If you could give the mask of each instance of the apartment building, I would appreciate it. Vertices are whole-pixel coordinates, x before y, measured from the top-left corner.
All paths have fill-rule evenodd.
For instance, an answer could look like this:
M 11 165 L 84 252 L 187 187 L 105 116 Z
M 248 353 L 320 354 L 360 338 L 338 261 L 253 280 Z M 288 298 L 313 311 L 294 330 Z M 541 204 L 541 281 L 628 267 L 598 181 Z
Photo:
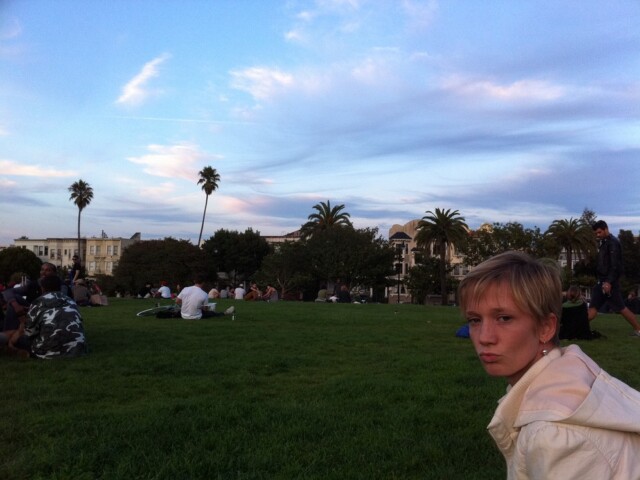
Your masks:
M 81 238 L 80 243 L 81 254 L 87 275 L 105 274 L 111 275 L 123 252 L 129 245 L 140 241 L 142 235 L 138 232 L 129 238 L 115 237 L 109 237 L 103 232 L 101 237 Z M 72 263 L 72 257 L 78 253 L 78 238 L 58 238 L 30 239 L 25 237 L 14 240 L 14 246 L 25 248 L 35 253 L 41 261 L 53 263 L 59 268 L 69 267 Z

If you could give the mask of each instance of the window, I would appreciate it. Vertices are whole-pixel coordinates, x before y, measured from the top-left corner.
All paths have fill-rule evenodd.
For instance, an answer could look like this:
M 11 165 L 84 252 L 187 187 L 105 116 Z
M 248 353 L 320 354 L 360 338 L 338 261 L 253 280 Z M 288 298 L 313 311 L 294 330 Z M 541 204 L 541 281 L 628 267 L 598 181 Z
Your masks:
M 90 248 L 90 254 L 93 255 L 95 254 L 95 246 L 91 245 Z
M 113 269 L 113 262 L 109 262 L 111 261 L 107 262 L 106 263 L 106 273 L 111 274 Z
M 107 255 L 112 255 L 113 247 L 110 245 L 108 245 L 107 248 Z
M 89 264 L 89 271 L 94 272 L 96 268 L 96 263 L 95 261 L 91 261 Z
M 45 256 L 48 255 L 48 246 L 45 246 L 44 249 L 44 254 Z
M 101 247 L 102 246 L 98 245 L 96 247 L 96 255 L 100 255 L 101 251 Z
M 118 253 L 118 246 L 113 246 L 113 255 L 116 255 L 117 257 Z

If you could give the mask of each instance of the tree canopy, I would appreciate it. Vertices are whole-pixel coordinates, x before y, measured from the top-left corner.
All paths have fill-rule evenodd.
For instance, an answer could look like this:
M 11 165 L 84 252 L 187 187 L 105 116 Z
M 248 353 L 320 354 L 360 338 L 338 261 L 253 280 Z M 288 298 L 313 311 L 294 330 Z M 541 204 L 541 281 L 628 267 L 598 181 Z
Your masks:
M 353 227 L 350 218 L 350 214 L 344 211 L 346 205 L 342 204 L 331 207 L 331 203 L 328 199 L 327 202 L 321 202 L 311 207 L 317 211 L 309 215 L 308 220 L 301 228 L 301 233 L 304 238 L 308 238 L 321 231 L 336 227 Z
M 210 166 L 206 166 L 198 173 L 199 177 L 197 184 L 202 185 L 202 189 L 205 193 L 205 203 L 200 231 L 197 245 L 200 246 L 201 244 L 202 235 L 204 226 L 208 202 L 208 198 L 218 187 L 220 180 L 220 176 L 216 170 Z

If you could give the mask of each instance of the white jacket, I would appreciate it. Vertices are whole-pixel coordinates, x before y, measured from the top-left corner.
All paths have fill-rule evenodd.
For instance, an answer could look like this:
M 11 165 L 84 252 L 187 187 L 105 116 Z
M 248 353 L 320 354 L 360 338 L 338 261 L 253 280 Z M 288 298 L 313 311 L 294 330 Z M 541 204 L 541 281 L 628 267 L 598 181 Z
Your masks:
M 640 479 L 640 393 L 604 371 L 575 344 L 564 348 L 555 348 L 531 367 L 501 400 L 488 429 L 506 459 L 509 479 L 572 480 L 603 480 L 607 479 L 634 480 Z

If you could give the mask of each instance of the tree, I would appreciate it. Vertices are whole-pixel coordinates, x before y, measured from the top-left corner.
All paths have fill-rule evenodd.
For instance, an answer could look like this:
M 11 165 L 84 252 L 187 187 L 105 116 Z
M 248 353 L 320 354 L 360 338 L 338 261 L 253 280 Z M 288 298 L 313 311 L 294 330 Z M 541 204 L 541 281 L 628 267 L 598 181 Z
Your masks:
M 162 240 L 153 240 L 137 242 L 125 249 L 114 272 L 115 284 L 135 293 L 148 282 L 156 285 L 162 280 L 167 280 L 173 289 L 178 283 L 181 287 L 192 283 L 195 274 L 202 274 L 206 280 L 215 280 L 215 276 L 207 269 L 204 252 L 187 240 L 178 240 L 171 238 L 166 238 Z
M 573 257 L 574 253 L 581 257 L 586 257 L 595 251 L 595 239 L 590 225 L 579 219 L 569 218 L 571 219 L 554 220 L 544 235 L 553 239 L 559 247 L 565 249 L 567 260 L 567 264 L 568 282 L 571 282 L 573 270 Z
M 376 288 L 386 286 L 388 277 L 393 275 L 393 261 L 395 253 L 386 240 L 380 237 L 376 228 L 354 229 L 350 227 L 343 228 L 331 228 L 319 231 L 306 241 L 307 253 L 310 260 L 312 272 L 318 284 L 322 283 L 339 281 L 350 286 L 359 286 Z
M 308 222 L 301 226 L 301 231 L 303 238 L 308 238 L 320 231 L 335 227 L 351 227 L 350 214 L 344 211 L 345 205 L 343 204 L 332 207 L 329 200 L 326 202 L 321 202 L 312 207 L 318 212 L 308 215 Z
M 245 232 L 231 231 L 224 229 L 220 229 L 209 239 L 202 243 L 202 248 L 212 269 L 217 272 L 225 272 L 233 284 L 238 276 L 243 280 L 250 278 L 260 267 L 264 258 L 270 253 L 270 248 L 265 239 L 260 236 L 260 232 L 255 232 L 249 227 Z
M 592 210 L 586 207 L 585 207 L 581 215 L 580 220 L 581 220 L 588 225 L 591 226 L 596 222 L 597 218 L 597 217 L 596 213 Z
M 439 276 L 439 261 L 432 257 L 430 258 L 424 258 L 422 262 L 409 269 L 408 273 L 404 281 L 407 287 L 411 292 L 413 301 L 422 304 L 427 304 L 428 295 L 434 293 L 438 293 L 441 286 Z
M 12 274 L 20 272 L 25 274 L 34 279 L 38 278 L 42 262 L 33 252 L 25 248 L 12 246 L 0 251 L 0 282 L 4 283 L 8 282 Z
M 218 188 L 218 183 L 220 180 L 220 176 L 215 169 L 210 166 L 205 166 L 198 174 L 200 178 L 197 183 L 198 185 L 202 184 L 202 189 L 205 193 L 205 204 L 201 226 L 197 246 L 200 247 L 201 240 L 204 226 L 208 201 L 208 197 Z
M 436 207 L 435 212 L 430 211 L 418 222 L 418 231 L 416 235 L 416 242 L 420 248 L 430 248 L 437 252 L 440 260 L 440 278 L 442 301 L 442 305 L 448 305 L 447 290 L 447 252 L 449 248 L 460 248 L 467 240 L 469 234 L 469 230 L 464 218 L 459 214 L 458 210 L 451 211 L 451 209 L 443 210 Z
M 259 272 L 256 275 L 256 279 L 259 283 L 264 284 L 271 282 L 280 290 L 280 298 L 284 299 L 290 296 L 290 293 L 299 290 L 303 290 L 310 284 L 313 279 L 310 272 L 309 259 L 306 250 L 306 245 L 300 242 L 285 242 L 271 253 L 265 257 Z
M 81 179 L 77 180 L 79 181 L 73 183 L 68 189 L 71 194 L 69 200 L 73 200 L 74 204 L 78 207 L 77 236 L 78 244 L 78 256 L 82 261 L 81 240 L 81 232 L 80 228 L 81 222 L 81 211 L 90 204 L 93 198 L 93 191 L 92 187 Z

